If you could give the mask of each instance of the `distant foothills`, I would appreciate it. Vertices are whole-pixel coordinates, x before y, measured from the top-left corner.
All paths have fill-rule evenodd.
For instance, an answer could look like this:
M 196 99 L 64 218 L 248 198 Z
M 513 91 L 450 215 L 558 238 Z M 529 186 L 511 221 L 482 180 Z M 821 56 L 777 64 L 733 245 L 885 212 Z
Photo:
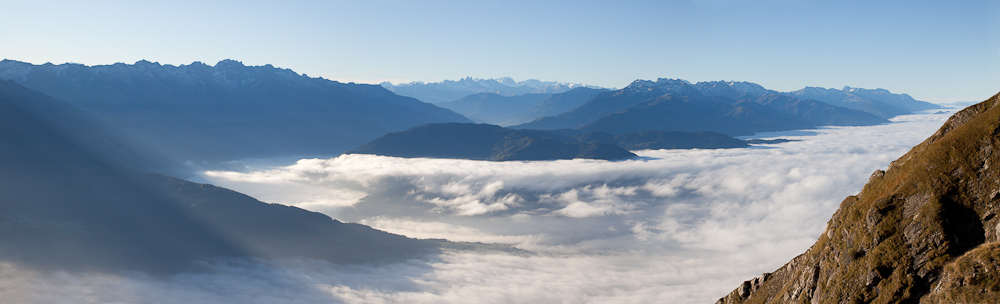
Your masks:
M 293 207 L 265 203 L 234 191 L 173 178 L 201 168 L 192 166 L 246 158 L 332 156 L 347 152 L 407 157 L 461 158 L 500 161 L 586 158 L 616 160 L 635 157 L 631 150 L 651 149 L 736 148 L 754 144 L 731 137 L 761 132 L 800 129 L 827 125 L 852 126 L 888 123 L 886 118 L 937 106 L 883 90 L 807 88 L 796 92 L 778 93 L 747 82 L 691 83 L 677 79 L 639 80 L 619 90 L 531 81 L 483 80 L 468 79 L 435 88 L 451 95 L 469 93 L 443 105 L 453 106 L 452 110 L 394 93 L 379 85 L 341 83 L 270 66 L 247 66 L 232 60 L 176 66 L 147 62 L 93 66 L 76 64 L 38 65 L 4 59 L 0 64 L 0 194 L 0 261 L 33 268 L 106 271 L 137 270 L 167 274 L 184 270 L 192 261 L 232 257 L 304 257 L 340 263 L 373 263 L 402 260 L 437 252 L 451 242 L 410 239 Z M 465 85 L 490 82 L 513 89 L 469 92 Z M 506 127 L 474 123 L 482 119 L 508 122 Z M 407 88 L 415 90 L 435 84 L 409 84 Z
M 177 66 L 141 61 L 135 63 L 94 66 L 75 64 L 31 64 L 10 60 L 0 61 L 0 77 L 62 100 L 90 112 L 143 149 L 175 163 L 215 163 L 245 158 L 286 157 L 330 157 L 346 152 L 408 157 L 464 158 L 490 160 L 537 160 L 576 158 L 621 159 L 635 156 L 626 150 L 674 148 L 730 148 L 747 146 L 732 136 L 830 126 L 861 126 L 888 123 L 888 118 L 940 106 L 881 89 L 872 90 L 846 87 L 840 90 L 811 87 L 791 92 L 777 92 L 749 82 L 721 81 L 693 83 L 679 79 L 637 80 L 623 89 L 607 89 L 589 85 L 529 80 L 465 78 L 457 81 L 376 85 L 345 83 L 311 77 L 269 65 L 248 67 L 237 61 L 223 60 L 213 66 L 198 62 Z M 505 127 L 485 128 L 475 122 Z

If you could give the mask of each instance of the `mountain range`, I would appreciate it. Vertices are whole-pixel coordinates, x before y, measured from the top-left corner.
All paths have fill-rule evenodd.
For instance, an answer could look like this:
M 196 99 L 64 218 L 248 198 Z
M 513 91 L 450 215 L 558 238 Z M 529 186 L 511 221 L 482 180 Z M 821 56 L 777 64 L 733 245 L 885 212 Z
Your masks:
M 339 222 L 322 214 L 282 205 L 264 203 L 243 194 L 210 185 L 193 183 L 159 174 L 142 172 L 140 167 L 155 165 L 156 158 L 149 158 L 91 113 L 8 80 L 0 81 L 0 260 L 44 271 L 65 270 L 109 272 L 136 270 L 154 273 L 173 273 L 193 267 L 190 262 L 209 259 L 258 257 L 269 258 L 301 257 L 336 262 L 371 263 L 404 259 L 435 251 L 438 245 L 376 230 L 366 226 Z
M 0 64 L 0 79 L 11 80 L 29 88 L 69 102 L 75 106 L 96 113 L 99 118 L 166 157 L 181 161 L 224 161 L 244 158 L 334 155 L 388 133 L 434 122 L 471 122 L 461 115 L 409 97 L 399 96 L 377 85 L 342 83 L 298 74 L 290 70 L 269 66 L 246 66 L 234 60 L 224 60 L 212 66 L 197 62 L 188 65 L 174 66 L 142 61 L 130 65 L 121 63 L 101 66 L 87 66 L 76 64 L 36 65 L 4 59 Z
M 475 122 L 506 126 L 525 123 L 529 122 L 544 116 L 554 116 L 577 107 L 592 99 L 598 94 L 608 90 L 578 87 L 568 91 L 554 94 L 546 93 L 531 93 L 519 95 L 507 96 L 491 93 L 480 93 L 469 95 L 453 101 L 438 103 L 437 105 L 454 111 L 467 117 Z
M 510 125 L 509 121 L 517 117 L 524 115 L 527 111 L 553 96 L 553 94 L 545 93 L 530 93 L 521 95 L 505 96 L 494 93 L 477 93 L 452 101 L 437 103 L 438 106 L 449 109 L 457 113 L 465 116 L 474 122 L 501 125 Z
M 953 115 L 937 132 L 882 170 L 875 171 L 859 194 L 846 197 L 827 224 L 826 229 L 811 248 L 774 272 L 749 280 L 721 299 L 717 303 L 992 303 L 1000 296 L 1000 218 L 1000 170 L 996 169 L 1000 148 L 1000 93 L 983 102 L 969 107 Z
M 803 129 L 824 125 L 871 125 L 889 122 L 869 113 L 833 106 L 812 100 L 801 100 L 778 94 L 752 95 L 746 92 L 738 93 L 729 85 L 710 87 L 705 85 L 695 86 L 681 79 L 660 79 L 654 81 L 638 80 L 620 90 L 601 93 L 579 107 L 555 116 L 541 118 L 529 123 L 512 126 L 512 128 L 548 130 L 570 128 L 588 132 L 604 132 L 614 134 L 621 134 L 652 130 L 669 131 L 710 131 L 736 136 L 761 132 Z M 714 95 L 703 94 L 697 87 L 702 87 L 707 92 Z
M 399 95 L 413 97 L 425 102 L 438 103 L 457 100 L 466 96 L 481 93 L 491 93 L 506 96 L 512 96 L 533 93 L 553 94 L 565 92 L 577 87 L 587 87 L 600 89 L 597 87 L 579 84 L 541 81 L 535 79 L 531 79 L 518 82 L 508 77 L 485 79 L 477 79 L 468 77 L 456 81 L 448 80 L 432 83 L 416 82 L 394 85 L 388 82 L 384 82 L 379 85 Z
M 893 94 L 886 90 L 882 89 L 873 90 L 845 87 L 841 90 L 812 87 L 807 87 L 800 90 L 786 93 L 786 95 L 803 99 L 815 99 L 832 105 L 856 109 L 871 113 L 884 118 L 890 118 L 894 116 L 908 114 L 916 111 L 940 108 L 940 106 L 925 102 L 917 101 L 905 94 Z
M 610 96 L 597 97 L 608 90 L 579 87 L 563 93 L 526 93 L 520 94 L 476 93 L 437 104 L 462 114 L 476 122 L 528 129 L 551 129 L 574 128 L 589 132 L 634 132 L 646 130 L 699 131 L 705 130 L 737 135 L 747 135 L 757 132 L 821 126 L 860 126 L 887 123 L 887 118 L 940 107 L 936 105 L 916 100 L 905 94 L 895 94 L 883 89 L 872 90 L 846 87 L 841 90 L 810 87 L 794 92 L 778 92 L 750 82 L 718 81 L 692 83 L 679 79 L 659 79 L 655 81 L 638 80 Z M 689 105 L 698 106 L 715 114 L 691 112 L 700 110 L 660 101 L 655 104 L 640 104 L 664 94 L 686 97 Z M 451 92 L 456 96 L 470 91 L 464 86 L 445 86 L 443 81 L 435 86 L 438 90 Z M 502 86 L 500 81 L 463 79 L 462 81 L 482 86 Z M 709 121 L 722 123 L 712 129 L 696 124 Z M 659 89 L 655 91 L 638 92 L 642 87 Z
M 251 67 L 227 59 L 211 66 L 196 62 L 190 65 L 173 66 L 141 61 L 131 65 L 123 64 L 90 67 L 76 64 L 40 65 L 5 60 L 0 63 L 0 77 L 67 101 L 76 106 L 95 113 L 104 122 L 162 158 L 190 163 L 219 162 L 243 158 L 332 156 L 387 134 L 430 123 L 473 122 L 459 114 L 412 98 L 397 95 L 379 86 L 337 82 L 311 77 L 268 65 Z M 467 78 L 462 80 L 430 84 L 411 83 L 405 86 L 392 86 L 397 92 L 403 88 L 435 88 L 458 94 L 472 89 L 480 92 L 441 104 L 471 117 L 475 121 L 506 125 L 536 119 L 513 127 L 519 129 L 576 129 L 584 133 L 601 132 L 617 135 L 646 131 L 715 132 L 735 136 L 764 132 L 810 128 L 825 125 L 868 125 L 888 122 L 873 115 L 808 99 L 795 98 L 747 82 L 709 82 L 694 84 L 678 79 L 638 80 L 621 90 L 609 91 L 576 85 L 532 80 L 516 82 L 508 78 L 483 80 Z M 908 97 L 883 90 L 846 89 L 840 93 L 868 100 L 880 99 L 887 106 L 927 107 Z

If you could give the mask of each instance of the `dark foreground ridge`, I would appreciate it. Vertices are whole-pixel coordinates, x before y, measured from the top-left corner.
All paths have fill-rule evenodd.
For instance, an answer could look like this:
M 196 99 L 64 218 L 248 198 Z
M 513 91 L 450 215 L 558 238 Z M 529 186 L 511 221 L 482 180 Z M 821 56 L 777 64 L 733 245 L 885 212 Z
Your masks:
M 552 160 L 581 158 L 590 159 L 616 160 L 637 157 L 632 153 L 615 145 L 604 143 L 569 143 L 570 139 L 543 131 L 523 130 L 514 130 L 486 124 L 446 123 L 448 124 L 430 124 L 410 129 L 406 131 L 388 134 L 345 153 L 352 154 L 371 154 L 387 156 L 404 157 L 450 158 L 497 161 L 530 160 Z
M 877 170 L 859 195 L 847 197 L 828 223 L 826 230 L 809 250 L 779 269 L 748 281 L 721 299 L 719 303 L 1000 303 L 1000 217 L 996 216 L 1000 209 L 1000 149 L 1000 93 L 987 100 L 956 113 L 932 136 L 892 163 L 886 171 Z
M 400 157 L 448 158 L 501 161 L 548 160 L 581 158 L 586 159 L 618 160 L 637 157 L 628 150 L 658 149 L 712 149 L 749 147 L 747 142 L 723 134 L 711 132 L 647 131 L 618 135 L 599 132 L 585 133 L 569 129 L 548 131 L 534 130 L 516 130 L 485 124 L 448 123 L 444 124 L 430 124 L 387 135 L 347 152 L 349 154 L 370 154 Z

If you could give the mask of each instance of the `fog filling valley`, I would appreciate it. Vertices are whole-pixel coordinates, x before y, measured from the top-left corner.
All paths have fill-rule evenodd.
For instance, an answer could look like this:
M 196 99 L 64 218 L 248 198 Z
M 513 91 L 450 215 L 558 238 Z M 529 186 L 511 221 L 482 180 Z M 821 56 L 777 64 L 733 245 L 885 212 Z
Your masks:
M 125 302 L 256 303 L 497 303 L 520 302 L 712 303 L 747 280 L 778 268 L 813 244 L 844 197 L 858 193 L 873 171 L 883 168 L 934 132 L 950 114 L 921 114 L 896 117 L 891 124 L 865 127 L 835 127 L 757 136 L 792 139 L 787 143 L 756 145 L 750 148 L 710 150 L 655 150 L 635 151 L 641 158 L 621 161 L 578 160 L 501 162 L 442 159 L 412 159 L 364 155 L 344 155 L 329 159 L 302 159 L 290 165 L 268 167 L 231 163 L 242 170 L 204 172 L 197 180 L 245 193 L 266 202 L 291 205 L 323 213 L 341 221 L 356 222 L 409 237 L 506 244 L 520 250 L 447 250 L 445 254 L 388 265 L 340 265 L 308 260 L 235 260 L 203 262 L 204 271 L 157 277 L 142 274 L 41 273 L 0 264 L 0 289 L 20 302 L 87 303 Z

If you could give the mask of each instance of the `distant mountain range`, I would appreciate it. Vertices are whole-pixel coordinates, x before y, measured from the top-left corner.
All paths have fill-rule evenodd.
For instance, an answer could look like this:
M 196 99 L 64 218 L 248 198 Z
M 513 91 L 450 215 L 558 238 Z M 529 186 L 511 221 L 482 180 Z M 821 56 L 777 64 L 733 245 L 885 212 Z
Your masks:
M 554 94 L 546 93 L 530 93 L 521 95 L 507 96 L 491 93 L 479 93 L 466 96 L 457 100 L 439 103 L 437 105 L 459 113 L 476 122 L 506 126 L 529 122 L 544 116 L 557 115 L 586 103 L 599 93 L 609 91 L 605 89 L 596 89 L 579 87 L 568 91 Z
M 491 93 L 504 96 L 512 96 L 532 93 L 553 94 L 565 92 L 574 88 L 585 87 L 599 89 L 599 87 L 586 85 L 556 82 L 548 82 L 531 79 L 518 82 L 508 77 L 485 79 L 476 79 L 469 77 L 456 81 L 448 80 L 432 83 L 416 82 L 394 85 L 385 81 L 379 85 L 399 95 L 413 97 L 425 102 L 438 103 L 457 100 L 466 96 L 481 93 Z
M 834 106 L 826 103 L 811 99 L 799 99 L 785 95 L 773 94 L 767 94 L 763 95 L 746 95 L 738 100 L 748 101 L 773 108 L 783 113 L 788 114 L 817 126 L 861 126 L 881 124 L 887 122 L 885 119 L 870 113 L 864 112 L 854 109 L 843 107 Z
M 695 149 L 741 148 L 749 146 L 747 142 L 718 133 L 708 132 L 681 132 L 649 131 L 620 135 L 613 135 L 605 133 L 582 133 L 572 130 L 559 130 L 551 132 L 535 130 L 518 130 L 503 128 L 495 125 L 481 124 L 448 123 L 444 124 L 430 124 L 383 136 L 346 153 L 351 154 L 369 154 L 400 157 L 450 158 L 498 161 L 552 160 L 581 158 L 590 159 L 616 160 L 636 157 L 630 150 L 655 149 Z
M 466 79 L 436 83 L 382 84 L 400 93 L 409 90 L 444 92 L 460 97 L 440 104 L 455 112 L 393 93 L 380 86 L 342 83 L 302 75 L 268 65 L 252 67 L 227 59 L 213 66 L 197 63 L 175 66 L 146 62 L 89 67 L 76 64 L 38 65 L 8 60 L 0 61 L 0 79 L 9 79 L 97 114 L 100 119 L 164 159 L 198 162 L 217 162 L 243 158 L 332 156 L 390 133 L 430 123 L 482 122 L 522 129 L 556 130 L 564 129 L 620 135 L 645 131 L 717 132 L 733 136 L 832 125 L 849 126 L 887 123 L 886 117 L 936 106 L 915 100 L 904 94 L 893 94 L 885 90 L 807 88 L 796 92 L 780 93 L 749 82 L 703 82 L 694 84 L 679 79 L 637 80 L 625 88 L 613 91 L 570 84 L 532 80 L 516 82 L 509 78 L 491 79 Z
M 845 87 L 841 90 L 812 87 L 808 87 L 801 90 L 785 93 L 790 96 L 803 99 L 815 99 L 832 105 L 856 109 L 868 112 L 884 118 L 890 118 L 894 116 L 908 114 L 915 111 L 941 108 L 937 105 L 915 100 L 907 94 L 893 94 L 886 90 L 882 89 L 873 90 Z
M 997 151 L 1000 147 L 1000 93 L 981 103 L 969 107 L 953 115 L 937 132 L 882 170 L 875 171 L 860 192 L 846 198 L 826 225 L 826 229 L 809 249 L 774 271 L 746 281 L 719 300 L 718 304 L 760 303 L 996 303 L 1000 295 L 1000 217 L 995 216 L 1000 209 L 1000 172 L 996 168 Z
M 711 118 L 726 125 L 708 129 L 690 122 L 707 122 L 707 117 L 693 116 L 678 109 L 676 104 L 671 105 L 660 102 L 660 106 L 669 106 L 676 116 L 692 120 L 685 122 L 668 115 L 663 117 L 671 122 L 651 122 L 653 114 L 646 111 L 657 111 L 658 106 L 639 106 L 641 113 L 624 113 L 606 122 L 597 122 L 598 117 L 583 118 L 579 116 L 608 115 L 618 111 L 634 111 L 626 108 L 653 97 L 631 92 L 627 98 L 639 98 L 644 100 L 618 101 L 614 104 L 597 103 L 597 107 L 608 107 L 599 111 L 592 105 L 575 110 L 607 90 L 578 87 L 570 91 L 553 94 L 544 101 L 538 100 L 550 93 L 518 93 L 503 84 L 514 85 L 512 80 L 481 80 L 463 79 L 464 86 L 454 82 L 436 83 L 432 86 L 439 92 L 448 92 L 457 96 L 472 91 L 471 87 L 481 91 L 507 92 L 505 93 L 474 93 L 454 100 L 437 103 L 477 122 L 524 128 L 581 128 L 585 124 L 594 124 L 588 131 L 633 132 L 648 129 L 685 131 L 708 130 L 740 135 L 767 130 L 780 130 L 805 126 L 802 121 L 812 126 L 856 126 L 886 123 L 888 118 L 940 106 L 916 100 L 906 94 L 894 94 L 884 89 L 870 90 L 846 87 L 841 90 L 808 87 L 794 92 L 778 92 L 750 82 L 716 81 L 693 83 L 678 79 L 636 80 L 630 87 L 658 87 L 657 93 L 670 94 L 703 100 L 707 97 L 719 97 L 735 100 L 726 103 L 714 98 L 712 111 L 752 125 L 748 125 Z M 782 118 L 755 116 L 775 114 L 745 102 L 760 104 L 793 117 L 800 122 L 781 122 Z M 624 120 L 628 120 L 636 126 L 618 126 L 621 130 L 603 129 L 606 125 L 619 124 Z M 547 116 L 555 116 L 539 122 L 533 121 Z M 573 110 L 575 114 L 566 113 Z
M 508 121 L 520 116 L 532 108 L 554 95 L 547 93 L 530 93 L 521 95 L 505 96 L 494 93 L 477 93 L 455 100 L 436 104 L 441 107 L 446 108 L 465 116 L 474 122 L 501 125 L 509 125 Z
M 93 114 L 10 81 L 0 81 L 0 238 L 0 261 L 42 270 L 116 271 L 135 270 L 162 273 L 178 272 L 190 266 L 192 261 L 228 257 L 298 257 L 340 262 L 364 263 L 405 259 L 436 250 L 436 244 L 382 232 L 362 225 L 341 223 L 322 214 L 282 205 L 264 203 L 242 194 L 209 185 L 192 183 L 162 175 L 135 171 L 135 165 L 149 165 L 150 161 L 111 128 L 101 124 Z
M 591 100 L 599 94 L 608 91 L 607 89 L 597 89 L 584 87 L 580 87 L 561 93 L 555 94 L 539 103 L 521 114 L 506 121 L 507 125 L 526 123 L 545 116 L 554 116 L 576 108 Z
M 237 61 L 225 60 L 211 66 L 197 62 L 188 65 L 174 66 L 141 61 L 131 64 L 87 66 L 77 64 L 35 65 L 5 59 L 0 64 L 0 79 L 11 80 L 27 87 L 67 101 L 78 107 L 94 112 L 103 120 L 156 151 L 176 160 L 219 161 L 256 157 L 335 155 L 385 134 L 433 122 L 471 122 L 466 118 L 451 111 L 407 97 L 399 96 L 377 85 L 347 84 L 298 74 L 290 70 L 269 66 L 245 66 Z
M 869 125 L 889 122 L 866 112 L 832 106 L 812 100 L 801 100 L 770 92 L 751 84 L 707 84 L 693 85 L 680 79 L 660 79 L 656 81 L 637 80 L 622 90 L 601 93 L 579 107 L 555 116 L 541 118 L 532 122 L 513 126 L 518 129 L 537 129 L 546 130 L 572 128 L 587 132 L 604 132 L 614 134 L 622 134 L 653 130 L 668 131 L 710 131 L 736 136 L 760 132 L 802 129 L 823 125 Z M 756 92 L 764 95 L 753 95 L 749 92 Z M 702 90 L 712 95 L 703 94 Z

